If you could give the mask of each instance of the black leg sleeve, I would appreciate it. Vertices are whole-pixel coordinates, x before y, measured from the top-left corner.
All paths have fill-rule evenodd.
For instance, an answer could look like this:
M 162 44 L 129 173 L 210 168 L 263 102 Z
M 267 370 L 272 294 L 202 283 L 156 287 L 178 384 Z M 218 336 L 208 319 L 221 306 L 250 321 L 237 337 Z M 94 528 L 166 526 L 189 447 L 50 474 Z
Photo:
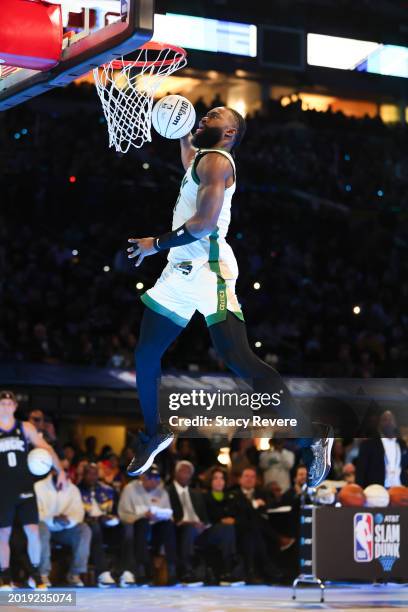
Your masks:
M 168 318 L 157 313 L 147 307 L 144 312 L 141 324 L 138 344 L 135 352 L 137 384 L 138 392 L 145 425 L 145 431 L 148 436 L 154 436 L 157 432 L 157 426 L 160 421 L 158 406 L 158 388 L 161 375 L 161 357 L 166 350 L 178 336 L 183 329 Z

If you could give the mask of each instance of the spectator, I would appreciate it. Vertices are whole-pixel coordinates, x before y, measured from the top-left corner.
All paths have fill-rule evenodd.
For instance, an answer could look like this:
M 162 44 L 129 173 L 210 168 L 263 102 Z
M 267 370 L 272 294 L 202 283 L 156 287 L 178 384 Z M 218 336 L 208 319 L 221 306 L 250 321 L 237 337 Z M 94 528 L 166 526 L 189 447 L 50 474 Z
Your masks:
M 226 491 L 226 472 L 221 468 L 216 467 L 211 470 L 209 480 L 209 490 L 205 496 L 205 500 L 208 518 L 212 526 L 204 532 L 205 542 L 206 546 L 215 546 L 217 550 L 221 565 L 220 580 L 221 585 L 235 584 L 240 582 L 240 561 L 237 556 L 235 521 Z
M 111 452 L 106 459 L 102 460 L 98 462 L 99 474 L 100 479 L 105 483 L 112 486 L 119 494 L 126 482 L 124 473 L 120 469 L 119 459 L 118 455 Z
M 347 484 L 355 484 L 356 480 L 356 469 L 354 465 L 355 464 L 349 463 L 344 465 L 343 469 L 342 478 Z
M 68 481 L 66 488 L 58 490 L 56 486 L 56 473 L 51 472 L 48 477 L 35 483 L 34 487 L 39 510 L 41 550 L 40 571 L 45 584 L 50 584 L 49 575 L 51 568 L 51 542 L 70 546 L 72 550 L 72 558 L 67 580 L 70 585 L 77 587 L 85 586 L 80 575 L 87 572 L 88 561 L 90 552 L 91 532 L 89 527 L 84 521 L 85 514 L 80 492 L 76 485 Z
M 64 467 L 68 475 L 70 480 L 75 483 L 77 482 L 77 474 L 76 455 L 75 449 L 72 444 L 68 442 L 68 443 L 64 444 L 63 449 L 64 463 Z
M 36 429 L 39 434 L 43 437 L 45 441 L 53 447 L 57 454 L 60 459 L 64 459 L 64 453 L 62 448 L 57 438 L 54 426 L 52 422 L 46 420 L 45 416 L 43 411 L 39 409 L 31 409 L 28 415 L 28 420 Z
M 281 498 L 281 504 L 291 506 L 292 510 L 288 518 L 288 525 L 289 527 L 287 531 L 288 535 L 298 538 L 300 525 L 300 512 L 302 495 L 306 494 L 305 488 L 308 476 L 307 469 L 304 465 L 298 465 L 295 470 L 293 485 Z M 310 501 L 310 499 L 306 496 L 306 500 Z
M 259 453 L 256 448 L 253 439 L 249 438 L 235 438 L 231 443 L 231 459 L 230 482 L 231 486 L 234 486 L 239 483 L 239 480 L 243 470 L 247 467 L 256 467 L 259 462 Z
M 169 496 L 162 484 L 160 474 L 157 467 L 154 463 L 148 471 L 144 473 L 140 480 L 131 481 L 123 490 L 119 502 L 118 512 L 123 525 L 122 546 L 122 573 L 120 579 L 120 587 L 126 587 L 135 584 L 135 572 L 139 584 L 145 584 L 151 577 L 151 564 L 149 564 L 149 541 L 151 541 L 154 549 L 158 551 L 163 544 L 167 560 L 168 574 L 168 585 L 175 584 L 176 580 L 176 544 L 174 524 L 172 519 L 173 513 L 170 504 Z
M 361 443 L 360 450 L 356 465 L 356 482 L 364 488 L 372 484 L 380 484 L 387 488 L 401 485 L 408 486 L 408 451 L 407 446 L 403 439 L 398 437 L 398 431 L 394 415 L 391 411 L 387 410 L 382 413 L 379 424 L 378 435 L 376 438 L 366 440 Z
M 104 545 L 108 531 L 119 525 L 119 520 L 115 512 L 115 492 L 112 487 L 98 481 L 98 467 L 94 464 L 88 464 L 84 469 L 83 477 L 78 487 L 80 491 L 85 511 L 85 519 L 92 532 L 90 552 L 90 558 L 95 566 L 98 587 L 109 587 L 116 584 L 110 572 L 107 558 L 104 549 Z
M 332 464 L 328 479 L 335 480 L 341 480 L 343 476 L 344 467 L 345 463 L 345 451 L 343 443 L 339 438 L 334 441 L 332 452 Z
M 293 452 L 284 448 L 285 443 L 285 439 L 281 438 L 270 439 L 270 449 L 261 453 L 259 462 L 259 466 L 263 472 L 263 479 L 265 487 L 272 482 L 276 482 L 283 493 L 289 489 L 291 480 L 290 477 L 290 472 L 294 465 L 295 461 L 295 456 Z
M 85 452 L 84 457 L 88 462 L 92 463 L 96 463 L 98 460 L 98 456 L 96 452 L 97 442 L 97 440 L 95 436 L 88 436 L 85 440 Z
M 190 486 L 194 473 L 194 467 L 192 463 L 185 460 L 176 462 L 174 480 L 168 488 L 171 506 L 173 510 L 174 521 L 175 521 L 182 581 L 187 584 L 201 584 L 193 570 L 193 562 L 195 550 L 195 545 L 199 543 L 201 536 L 209 524 L 204 497 L 201 491 L 193 489 Z
M 282 577 L 277 567 L 276 563 L 279 552 L 279 538 L 270 526 L 266 512 L 269 506 L 269 499 L 264 489 L 256 485 L 257 477 L 256 468 L 248 467 L 243 470 L 239 483 L 239 488 L 230 492 L 229 499 L 232 513 L 236 519 L 237 539 L 238 545 L 245 562 L 246 580 L 249 584 L 256 582 L 259 574 L 270 583 Z

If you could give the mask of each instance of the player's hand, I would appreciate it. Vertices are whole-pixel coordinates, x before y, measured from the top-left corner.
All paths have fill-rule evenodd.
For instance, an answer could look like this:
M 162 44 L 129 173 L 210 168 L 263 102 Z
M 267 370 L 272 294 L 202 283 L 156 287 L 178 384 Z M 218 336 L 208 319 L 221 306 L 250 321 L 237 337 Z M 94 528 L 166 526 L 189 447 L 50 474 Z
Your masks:
M 158 252 L 154 245 L 154 237 L 149 237 L 147 238 L 129 238 L 128 242 L 136 245 L 137 246 L 132 246 L 127 249 L 129 260 L 135 257 L 139 257 L 138 258 L 134 267 L 139 267 L 145 257 L 155 254 Z

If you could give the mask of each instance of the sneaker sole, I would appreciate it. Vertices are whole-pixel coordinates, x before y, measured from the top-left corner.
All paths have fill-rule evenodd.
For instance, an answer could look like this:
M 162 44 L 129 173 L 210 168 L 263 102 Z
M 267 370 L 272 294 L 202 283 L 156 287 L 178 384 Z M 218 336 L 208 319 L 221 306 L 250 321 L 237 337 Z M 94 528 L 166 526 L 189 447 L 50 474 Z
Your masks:
M 312 483 L 308 484 L 311 488 L 315 488 L 321 484 L 326 478 L 330 470 L 331 466 L 331 453 L 334 441 L 334 437 L 328 437 L 327 440 L 327 444 L 325 450 L 325 458 L 326 468 L 320 478 Z
M 153 463 L 156 456 L 158 454 L 168 447 L 172 443 L 174 439 L 174 435 L 165 440 L 158 446 L 156 450 L 152 452 L 152 453 L 142 467 L 141 467 L 134 471 L 127 471 L 129 476 L 139 476 L 149 469 L 149 468 Z

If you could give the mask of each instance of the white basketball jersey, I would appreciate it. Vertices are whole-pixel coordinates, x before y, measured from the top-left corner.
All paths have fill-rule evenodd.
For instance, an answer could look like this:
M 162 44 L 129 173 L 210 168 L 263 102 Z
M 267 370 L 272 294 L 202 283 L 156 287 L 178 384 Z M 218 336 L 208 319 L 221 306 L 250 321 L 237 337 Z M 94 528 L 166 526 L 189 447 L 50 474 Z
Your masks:
M 236 188 L 236 172 L 234 160 L 228 151 L 221 149 L 200 149 L 196 154 L 182 181 L 179 195 L 174 209 L 172 225 L 173 230 L 181 226 L 197 212 L 197 196 L 200 182 L 196 172 L 197 163 L 203 155 L 215 153 L 224 155 L 230 162 L 234 171 L 234 183 L 224 191 L 224 199 L 218 220 L 216 230 L 210 235 L 195 241 L 187 245 L 171 248 L 167 259 L 175 265 L 183 263 L 190 263 L 195 267 L 208 263 L 209 267 L 225 279 L 238 278 L 238 266 L 233 252 L 230 246 L 226 241 L 226 237 L 231 219 L 231 200 Z

